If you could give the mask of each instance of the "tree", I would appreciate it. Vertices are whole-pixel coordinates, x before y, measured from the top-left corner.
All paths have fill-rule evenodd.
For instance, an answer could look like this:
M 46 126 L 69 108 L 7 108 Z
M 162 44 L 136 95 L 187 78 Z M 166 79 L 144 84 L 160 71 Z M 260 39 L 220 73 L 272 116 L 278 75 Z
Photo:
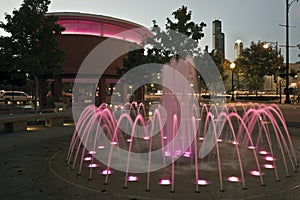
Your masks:
M 161 56 L 166 57 L 170 59 L 174 57 L 178 59 L 180 57 L 184 59 L 188 55 L 196 56 L 200 54 L 200 50 L 198 46 L 199 42 L 204 36 L 203 29 L 207 25 L 203 22 L 197 24 L 191 20 L 192 12 L 187 10 L 187 7 L 183 6 L 172 13 L 173 17 L 173 21 L 169 18 L 167 18 L 167 22 L 165 26 L 166 31 L 163 31 L 157 24 L 155 20 L 153 20 L 153 26 L 152 30 L 155 36 L 153 38 L 149 38 L 148 42 L 157 48 L 161 50 Z M 178 34 L 174 35 L 174 31 L 183 34 L 178 36 Z M 194 40 L 196 42 L 190 42 Z
M 256 95 L 259 89 L 263 86 L 264 82 L 264 76 L 270 76 L 272 75 L 277 76 L 277 72 L 283 63 L 283 58 L 277 50 L 271 47 L 264 48 L 265 43 L 258 41 L 258 43 L 252 42 L 250 46 L 242 51 L 240 58 L 236 61 L 237 67 L 236 65 L 236 70 L 240 71 L 243 75 L 244 81 L 249 90 L 255 91 Z
M 167 18 L 167 21 L 165 25 L 165 31 L 157 24 L 156 20 L 152 20 L 153 26 L 151 30 L 153 33 L 153 37 L 147 38 L 147 45 L 141 44 L 145 48 L 143 49 L 129 52 L 127 58 L 123 62 L 124 68 L 120 68 L 118 71 L 119 76 L 121 76 L 129 70 L 139 65 L 147 63 L 156 63 L 165 64 L 169 62 L 173 58 L 178 59 L 180 58 L 185 59 L 187 55 L 195 56 L 200 56 L 199 42 L 204 36 L 203 29 L 207 25 L 203 22 L 197 24 L 191 20 L 192 12 L 188 11 L 187 7 L 183 6 L 172 13 L 173 19 Z M 178 34 L 175 33 L 182 33 Z
M 19 10 L 14 9 L 12 15 L 6 14 L 5 17 L 7 23 L 1 22 L 0 27 L 10 34 L 11 36 L 1 37 L 1 41 L 5 41 L 4 45 L 0 46 L 1 50 L 10 52 L 4 54 L 5 60 L 8 62 L 4 66 L 6 73 L 16 69 L 18 72 L 22 72 L 28 76 L 34 83 L 35 93 L 35 111 L 37 111 L 37 104 L 38 88 L 39 82 L 48 78 L 52 78 L 60 74 L 62 69 L 59 65 L 63 60 L 63 53 L 58 48 L 56 38 L 64 29 L 57 24 L 56 23 L 57 19 L 53 16 L 46 16 L 50 2 L 50 0 L 24 0 Z
M 213 60 L 219 71 L 221 76 L 220 78 L 221 78 L 223 82 L 227 79 L 228 79 L 228 71 L 230 68 L 230 64 L 232 63 L 228 60 L 224 58 L 224 56 L 223 52 L 216 50 L 214 50 L 210 53 L 209 54 Z M 219 80 L 214 80 L 217 81 Z

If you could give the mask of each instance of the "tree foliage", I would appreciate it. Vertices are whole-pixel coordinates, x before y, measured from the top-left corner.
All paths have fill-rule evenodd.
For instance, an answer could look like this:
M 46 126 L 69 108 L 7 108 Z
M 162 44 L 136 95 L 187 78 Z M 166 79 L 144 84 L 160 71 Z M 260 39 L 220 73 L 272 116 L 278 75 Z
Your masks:
M 204 37 L 203 28 L 207 25 L 202 22 L 199 24 L 197 24 L 191 20 L 192 11 L 188 11 L 187 7 L 183 6 L 172 13 L 173 19 L 167 18 L 167 22 L 165 25 L 165 31 L 160 27 L 154 19 L 153 22 L 153 26 L 151 30 L 153 33 L 153 37 L 147 38 L 147 45 L 143 44 L 140 45 L 145 45 L 143 49 L 131 51 L 126 58 L 123 63 L 124 67 L 123 69 L 119 69 L 118 73 L 120 76 L 125 73 L 132 68 L 145 63 L 160 63 L 164 64 L 169 62 L 171 58 L 177 58 L 183 57 L 184 60 L 187 55 L 199 54 L 199 49 L 197 45 L 201 38 Z M 195 42 L 191 43 L 191 41 L 197 41 Z
M 0 74 L 0 85 L 1 89 L 9 90 L 16 87 L 20 87 L 26 84 L 26 75 L 20 71 L 21 70 L 16 68 L 18 67 L 12 64 L 14 60 L 13 58 L 13 54 L 11 46 L 9 46 L 11 43 L 10 38 L 6 37 L 0 37 L 0 58 L 1 62 L 0 69 L 1 73 Z
M 231 62 L 228 60 L 224 58 L 224 56 L 223 52 L 217 51 L 213 51 L 208 55 L 210 55 L 218 69 L 222 77 L 222 80 L 225 81 L 228 77 L 227 73 L 226 72 L 231 68 L 229 67 Z
M 283 58 L 278 51 L 271 46 L 265 48 L 265 43 L 259 41 L 258 43 L 252 42 L 250 47 L 244 49 L 241 54 L 239 59 L 236 62 L 236 70 L 240 72 L 240 75 L 244 78 L 243 82 L 245 83 L 247 88 L 256 92 L 263 86 L 264 82 L 264 76 L 270 76 L 272 75 L 277 76 L 278 69 L 282 66 L 283 62 Z
M 38 90 L 38 83 L 42 80 L 55 77 L 61 73 L 62 69 L 59 65 L 63 60 L 63 52 L 59 50 L 57 43 L 56 38 L 64 29 L 57 24 L 56 23 L 57 20 L 54 16 L 46 15 L 51 0 L 24 0 L 19 10 L 13 10 L 12 15 L 7 14 L 5 15 L 6 23 L 2 22 L 0 24 L 0 28 L 4 29 L 10 35 L 1 37 L 1 55 L 5 61 L 2 67 L 6 73 L 17 72 L 25 74 L 29 79 L 34 81 L 35 93 L 37 98 Z
M 7 23 L 1 22 L 0 27 L 11 35 L 2 38 L 6 43 L 3 48 L 6 50 L 8 47 L 10 53 L 6 55 L 8 62 L 6 66 L 7 67 L 17 66 L 18 69 L 27 73 L 32 80 L 36 78 L 41 79 L 49 78 L 58 75 L 61 71 L 59 64 L 63 59 L 63 53 L 58 48 L 55 36 L 59 35 L 63 29 L 63 28 L 56 24 L 56 18 L 52 16 L 46 16 L 50 2 L 50 0 L 24 0 L 19 10 L 14 10 L 12 15 L 6 14 L 5 17 Z
M 164 64 L 169 63 L 173 59 L 185 59 L 189 55 L 193 57 L 200 56 L 201 52 L 199 45 L 200 40 L 204 37 L 203 29 L 207 25 L 203 22 L 198 24 L 192 21 L 192 12 L 188 10 L 186 6 L 183 6 L 178 9 L 172 13 L 172 18 L 166 18 L 166 23 L 164 28 L 162 28 L 157 24 L 156 20 L 152 20 L 153 26 L 151 29 L 153 36 L 147 38 L 146 44 L 140 44 L 144 47 L 142 49 L 134 50 L 129 52 L 126 59 L 123 60 L 123 68 L 119 68 L 117 73 L 120 77 L 128 71 L 133 68 L 140 65 L 149 63 L 153 63 Z M 159 69 L 153 69 L 145 68 L 145 70 L 150 70 L 153 75 L 154 73 L 153 80 L 160 73 Z

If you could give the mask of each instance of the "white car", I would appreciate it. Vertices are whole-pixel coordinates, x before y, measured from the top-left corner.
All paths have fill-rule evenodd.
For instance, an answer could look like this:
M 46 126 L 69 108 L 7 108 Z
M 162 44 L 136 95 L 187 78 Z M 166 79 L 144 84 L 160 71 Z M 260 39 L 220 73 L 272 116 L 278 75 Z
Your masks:
M 26 104 L 27 102 L 32 100 L 32 96 L 31 96 L 28 94 L 22 91 L 5 91 L 1 93 L 0 97 L 0 101 L 4 101 L 6 105 L 7 104 L 12 101 L 17 102 L 23 102 L 23 104 Z

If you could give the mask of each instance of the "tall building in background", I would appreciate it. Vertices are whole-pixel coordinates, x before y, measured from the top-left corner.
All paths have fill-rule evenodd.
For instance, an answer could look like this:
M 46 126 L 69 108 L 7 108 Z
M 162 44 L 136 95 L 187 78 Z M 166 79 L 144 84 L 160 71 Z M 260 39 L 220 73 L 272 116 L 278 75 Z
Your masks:
M 236 40 L 234 46 L 234 60 L 237 60 L 240 56 L 241 53 L 243 49 L 243 44 L 241 40 Z
M 222 53 L 223 57 L 225 57 L 225 36 L 223 32 L 222 34 L 222 25 L 220 20 L 214 20 L 212 23 L 212 47 L 213 51 L 217 51 L 221 53 Z

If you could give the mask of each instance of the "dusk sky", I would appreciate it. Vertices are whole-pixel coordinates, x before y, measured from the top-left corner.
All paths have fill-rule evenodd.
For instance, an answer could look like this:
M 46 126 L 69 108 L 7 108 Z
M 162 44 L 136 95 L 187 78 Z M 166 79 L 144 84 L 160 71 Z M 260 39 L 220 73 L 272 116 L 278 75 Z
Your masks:
M 211 40 L 212 24 L 213 19 L 220 19 L 222 22 L 222 29 L 225 35 L 226 58 L 233 61 L 233 49 L 234 43 L 237 39 L 241 39 L 244 43 L 244 47 L 248 47 L 251 41 L 269 41 L 273 42 L 278 41 L 279 45 L 285 45 L 285 27 L 278 26 L 281 24 L 285 25 L 285 0 L 150 0 L 69 0 L 53 0 L 50 5 L 49 12 L 67 11 L 89 13 L 109 16 L 128 20 L 142 25 L 148 28 L 152 27 L 152 20 L 155 19 L 160 26 L 164 26 L 166 22 L 166 17 L 171 17 L 171 13 L 183 5 L 187 6 L 192 12 L 192 20 L 197 23 L 205 22 L 207 26 L 204 30 L 205 37 L 199 42 L 203 48 L 208 45 L 210 51 L 212 44 Z M 290 26 L 297 26 L 290 29 L 290 45 L 293 46 L 300 44 L 300 1 L 293 3 L 289 10 L 290 12 Z M 0 9 L 0 21 L 4 21 L 4 13 L 6 12 L 10 14 L 14 8 L 18 8 L 23 0 L 10 0 L 2 2 Z M 300 61 L 298 55 L 300 52 L 299 48 L 290 48 L 290 62 Z M 285 58 L 285 48 L 281 46 L 281 50 Z M 0 34 L 5 34 L 1 29 Z

